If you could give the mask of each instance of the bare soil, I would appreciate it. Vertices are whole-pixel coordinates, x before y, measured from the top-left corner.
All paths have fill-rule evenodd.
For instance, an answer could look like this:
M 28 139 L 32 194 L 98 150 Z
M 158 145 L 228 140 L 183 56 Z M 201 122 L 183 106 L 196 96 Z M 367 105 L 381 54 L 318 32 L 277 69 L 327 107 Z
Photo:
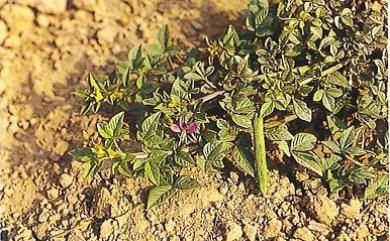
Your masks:
M 389 240 L 387 199 L 379 199 L 372 201 L 362 201 L 350 196 L 330 194 L 320 179 L 310 178 L 304 173 L 296 172 L 293 177 L 272 169 L 270 195 L 266 198 L 258 195 L 253 180 L 233 170 L 224 172 L 214 171 L 208 174 L 194 173 L 201 180 L 202 188 L 181 193 L 159 207 L 147 212 L 144 204 L 149 186 L 145 178 L 138 176 L 132 178 L 112 177 L 106 170 L 93 179 L 85 178 L 80 164 L 71 160 L 67 151 L 81 144 L 81 129 L 93 133 L 97 121 L 105 117 L 97 115 L 79 116 L 81 101 L 73 95 L 74 91 L 85 86 L 87 73 L 112 69 L 116 61 L 126 56 L 129 49 L 136 44 L 153 42 L 158 28 L 168 23 L 175 42 L 184 48 L 202 44 L 204 36 L 217 36 L 225 31 L 229 23 L 238 26 L 243 24 L 238 12 L 245 7 L 246 0 L 72 0 L 20 0 L 14 1 L 0 0 L 0 162 L 1 240 L 29 241 L 34 240 L 164 240 L 174 241 L 185 240 L 274 240 L 278 241 L 289 240 L 313 241 L 318 240 Z

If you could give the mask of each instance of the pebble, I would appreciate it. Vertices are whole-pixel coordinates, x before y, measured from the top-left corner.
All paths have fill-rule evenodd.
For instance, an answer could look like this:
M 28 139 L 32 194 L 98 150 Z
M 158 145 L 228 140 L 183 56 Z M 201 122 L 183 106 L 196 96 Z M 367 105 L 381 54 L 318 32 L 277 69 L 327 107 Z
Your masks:
M 235 241 L 241 240 L 243 233 L 241 226 L 236 223 L 232 221 L 229 221 L 227 224 L 227 230 L 226 237 L 226 241 Z
M 3 43 L 7 36 L 7 26 L 4 21 L 0 20 L 0 46 Z
M 353 219 L 359 218 L 362 205 L 361 201 L 357 199 L 351 199 L 348 205 L 346 204 L 342 204 L 341 207 L 341 212 L 344 216 L 348 218 Z
M 172 220 L 168 220 L 168 221 L 165 225 L 165 230 L 169 233 L 173 233 L 173 232 L 175 229 L 176 223 Z
M 282 226 L 282 222 L 276 219 L 277 218 L 272 218 L 267 224 L 264 230 L 263 234 L 267 239 L 277 237 L 279 234 L 281 230 Z
M 73 180 L 72 176 L 71 176 L 68 174 L 62 174 L 59 179 L 59 181 L 60 185 L 64 188 L 67 188 L 68 187 L 72 184 Z
M 107 239 L 110 235 L 112 232 L 113 228 L 110 220 L 105 220 L 100 227 L 100 238 L 103 239 Z
M 45 1 L 39 0 L 34 0 L 36 1 L 31 1 L 31 5 L 39 10 L 40 12 L 50 14 L 60 14 L 66 11 L 67 0 L 43 0 Z
M 310 230 L 308 228 L 304 227 L 303 228 L 299 228 L 295 231 L 293 237 L 305 241 L 314 241 L 314 237 Z
M 52 188 L 48 190 L 47 193 L 48 198 L 51 200 L 57 199 L 59 196 L 59 191 L 57 189 L 53 188 Z
M 245 224 L 244 228 L 244 232 L 249 241 L 255 241 L 256 239 L 257 234 L 257 230 L 255 226 L 249 224 Z
M 335 219 L 339 212 L 335 202 L 334 201 L 330 199 L 325 195 L 320 194 L 315 197 L 312 203 L 312 206 L 314 214 L 317 220 L 326 224 L 330 225 L 334 219 Z

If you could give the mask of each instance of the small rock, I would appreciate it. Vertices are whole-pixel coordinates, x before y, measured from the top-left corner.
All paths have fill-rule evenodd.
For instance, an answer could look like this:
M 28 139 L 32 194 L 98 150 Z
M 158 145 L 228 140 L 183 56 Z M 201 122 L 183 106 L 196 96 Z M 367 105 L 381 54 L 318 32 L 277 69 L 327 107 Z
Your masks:
M 356 232 L 357 240 L 366 240 L 368 236 L 369 238 L 370 233 L 368 228 L 367 225 L 364 224 L 360 225 Z
M 241 226 L 236 223 L 232 221 L 231 221 L 227 223 L 227 227 L 226 240 L 227 241 L 241 240 L 243 233 Z
M 282 226 L 282 222 L 276 219 L 277 218 L 272 218 L 267 224 L 264 230 L 263 234 L 267 239 L 277 237 L 279 234 L 281 230 Z
M 244 232 L 249 241 L 254 241 L 256 240 L 257 230 L 255 226 L 248 224 L 247 223 L 244 227 Z
M 114 26 L 108 26 L 101 29 L 97 32 L 97 38 L 100 44 L 111 43 L 113 42 L 117 34 L 116 29 Z
M 347 217 L 347 218 L 354 219 L 358 218 L 360 215 L 360 210 L 362 206 L 362 204 L 360 200 L 356 199 L 351 199 L 349 205 L 343 204 L 342 205 L 341 213 Z
M 53 150 L 54 152 L 60 155 L 62 155 L 68 150 L 69 146 L 68 142 L 65 141 L 61 139 L 58 139 L 56 143 Z
M 316 196 L 313 201 L 312 206 L 314 214 L 317 220 L 326 224 L 330 225 L 334 219 L 335 219 L 339 212 L 335 202 L 327 197 L 328 196 L 320 194 Z
M 50 23 L 49 18 L 46 16 L 48 15 L 40 14 L 37 17 L 37 24 L 38 22 L 39 26 L 44 27 L 48 27 Z
M 31 5 L 36 8 L 41 12 L 43 13 L 54 14 L 58 14 L 62 13 L 66 11 L 67 0 L 34 0 L 36 1 L 32 1 Z
M 165 229 L 168 233 L 172 233 L 174 231 L 176 223 L 175 225 L 175 222 L 173 220 L 169 220 L 165 225 Z
M 10 5 L 5 5 L 1 10 L 1 11 L 0 15 L 5 18 L 3 18 L 7 24 L 10 30 L 10 32 L 14 33 L 18 33 L 27 31 L 33 27 L 34 26 L 34 22 L 33 22 L 35 17 L 34 12 L 28 7 L 22 6 L 15 4 L 8 4 Z
M 309 179 L 309 175 L 305 172 L 299 172 L 299 170 L 296 174 L 296 179 L 300 182 L 301 182 L 305 181 Z
M 47 195 L 50 200 L 53 200 L 58 198 L 59 196 L 59 191 L 57 189 L 53 188 L 51 188 L 51 189 L 47 191 Z
M 230 178 L 233 182 L 234 183 L 238 183 L 239 179 L 239 175 L 235 172 L 230 172 Z
M 110 220 L 105 220 L 102 224 L 100 228 L 100 238 L 103 239 L 107 239 L 109 237 L 113 230 L 111 229 L 113 228 L 111 223 Z
M 314 241 L 314 237 L 310 230 L 305 227 L 303 228 L 299 228 L 295 231 L 293 237 L 305 241 Z
M 68 174 L 62 174 L 59 179 L 59 181 L 60 185 L 64 188 L 67 188 L 68 187 L 72 184 L 73 180 L 72 176 L 71 176 Z
M 45 223 L 48 219 L 49 217 L 49 213 L 47 211 L 43 211 L 43 213 L 42 211 L 38 217 L 38 221 L 41 223 Z
M 7 27 L 4 21 L 0 20 L 0 46 L 3 43 L 6 38 L 7 34 Z

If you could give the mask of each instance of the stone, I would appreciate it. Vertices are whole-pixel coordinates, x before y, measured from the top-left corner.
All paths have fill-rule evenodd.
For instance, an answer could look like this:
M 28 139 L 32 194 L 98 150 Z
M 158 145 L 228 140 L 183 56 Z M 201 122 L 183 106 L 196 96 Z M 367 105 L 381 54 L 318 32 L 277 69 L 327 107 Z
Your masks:
M 256 239 L 257 234 L 257 230 L 255 226 L 249 224 L 245 224 L 244 228 L 244 232 L 249 241 L 255 241 Z
M 314 241 L 314 237 L 310 230 L 308 228 L 304 227 L 302 228 L 298 228 L 294 233 L 294 238 L 304 241 Z
M 315 197 L 312 203 L 312 207 L 315 217 L 317 220 L 326 224 L 330 225 L 334 219 L 335 219 L 339 212 L 339 211 L 334 201 L 330 199 L 325 195 L 320 194 Z
M 68 174 L 62 174 L 59 179 L 59 181 L 60 185 L 64 188 L 67 188 L 68 187 L 72 184 L 73 180 L 72 176 L 71 176 Z
M 61 139 L 58 139 L 54 147 L 53 151 L 58 154 L 61 155 L 65 154 L 69 147 L 69 146 L 68 142 L 65 141 Z
M 357 240 L 367 240 L 367 239 L 370 235 L 369 229 L 368 229 L 367 225 L 363 224 L 361 225 L 360 225 L 356 232 Z
M 111 43 L 114 41 L 117 34 L 116 29 L 114 26 L 107 26 L 103 28 L 99 30 L 98 30 L 97 34 L 97 38 L 100 44 Z
M 8 33 L 7 26 L 4 21 L 0 20 L 0 46 L 3 43 L 7 36 L 7 31 Z
M 53 188 L 52 188 L 48 190 L 47 193 L 48 198 L 51 200 L 57 199 L 59 196 L 59 191 L 57 189 Z
M 351 199 L 348 205 L 346 204 L 342 204 L 341 209 L 341 213 L 348 218 L 352 219 L 356 219 L 359 218 L 360 214 L 360 210 L 362 206 L 362 204 L 360 200 L 356 199 Z
M 241 226 L 236 223 L 232 221 L 231 221 L 227 223 L 227 227 L 226 240 L 227 241 L 241 240 L 243 233 Z
M 176 225 L 174 221 L 172 220 L 168 220 L 168 221 L 165 225 L 165 230 L 169 233 L 173 233 L 175 229 L 175 225 Z
M 33 11 L 29 7 L 17 5 L 15 4 L 11 4 L 9 5 L 5 5 L 1 11 L 0 14 L 7 24 L 9 28 L 12 33 L 16 33 L 25 32 L 30 29 L 34 26 L 34 20 L 35 16 Z
M 276 218 L 272 218 L 267 224 L 264 230 L 263 234 L 267 239 L 277 237 L 279 234 L 282 228 L 282 222 L 276 219 Z
M 66 12 L 67 0 L 32 0 L 30 4 L 34 7 L 38 9 L 39 12 L 50 14 L 60 14 Z
M 100 227 L 100 237 L 101 239 L 105 239 L 109 238 L 110 234 L 113 232 L 113 228 L 111 223 L 110 220 L 105 220 Z

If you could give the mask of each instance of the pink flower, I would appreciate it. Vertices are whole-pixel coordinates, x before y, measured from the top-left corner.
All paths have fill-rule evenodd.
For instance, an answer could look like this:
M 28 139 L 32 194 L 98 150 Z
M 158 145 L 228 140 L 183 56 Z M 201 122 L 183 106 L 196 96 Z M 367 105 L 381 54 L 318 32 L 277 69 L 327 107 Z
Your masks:
M 187 124 L 183 122 L 185 122 L 184 117 L 180 117 L 179 122 L 179 124 L 172 124 L 171 126 L 171 130 L 176 133 L 186 132 L 187 133 L 191 134 L 197 132 L 198 128 L 197 124 L 195 122 L 189 123 Z

